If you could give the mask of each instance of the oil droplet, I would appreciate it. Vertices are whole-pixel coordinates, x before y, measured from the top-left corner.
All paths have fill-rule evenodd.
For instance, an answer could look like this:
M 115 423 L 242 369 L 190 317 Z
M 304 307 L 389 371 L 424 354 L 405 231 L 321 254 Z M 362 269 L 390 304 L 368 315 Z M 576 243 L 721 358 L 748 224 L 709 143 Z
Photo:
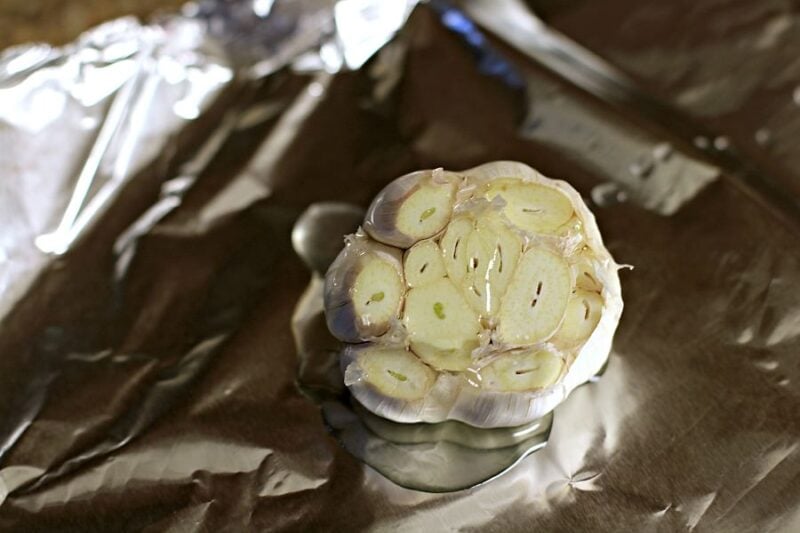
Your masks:
M 800 105 L 800 86 L 799 86 L 794 89 L 793 96 L 793 100 L 796 105 Z
M 471 368 L 467 368 L 463 374 L 468 384 L 473 387 L 479 388 L 483 379 L 478 369 Z
M 754 333 L 752 327 L 747 327 L 742 331 L 737 339 L 737 343 L 742 344 L 746 344 L 752 341 L 754 337 Z
M 730 146 L 730 142 L 728 138 L 724 136 L 719 136 L 714 139 L 714 148 L 720 151 L 727 150 Z
M 80 127 L 86 130 L 91 130 L 95 128 L 99 125 L 99 121 L 97 117 L 91 116 L 85 116 L 80 119 L 79 123 Z
M 324 88 L 322 84 L 318 82 L 312 82 L 308 87 L 308 91 L 310 95 L 315 97 L 319 97 L 323 94 Z
M 615 183 L 611 182 L 600 184 L 592 188 L 591 195 L 592 200 L 598 207 L 608 207 L 625 202 L 628 197 L 627 193 L 623 190 Z
M 698 136 L 693 139 L 694 144 L 697 148 L 705 150 L 705 149 L 709 148 L 710 144 L 709 139 L 703 136 Z
M 768 144 L 771 140 L 771 135 L 772 137 L 771 131 L 765 128 L 759 128 L 755 133 L 755 139 L 758 144 L 762 146 Z
M 648 154 L 640 157 L 628 166 L 629 173 L 638 178 L 647 178 L 652 173 L 654 166 L 654 162 Z
M 668 160 L 671 156 L 673 152 L 673 148 L 671 144 L 666 142 L 662 142 L 653 147 L 652 154 L 657 162 L 664 162 Z
M 778 368 L 779 364 L 776 360 L 763 360 L 761 361 L 754 361 L 754 365 L 760 369 L 766 371 L 773 371 Z

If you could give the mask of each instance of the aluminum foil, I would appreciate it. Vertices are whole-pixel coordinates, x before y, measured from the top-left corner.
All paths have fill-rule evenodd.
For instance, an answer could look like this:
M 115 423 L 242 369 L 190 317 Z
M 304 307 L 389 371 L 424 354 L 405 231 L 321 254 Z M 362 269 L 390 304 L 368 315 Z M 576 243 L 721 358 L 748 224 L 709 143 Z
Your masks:
M 758 102 L 785 102 L 767 89 L 788 48 L 776 44 L 795 37 L 792 9 L 774 3 L 701 2 L 697 12 L 615 0 L 541 4 L 543 19 L 519 1 L 416 5 L 406 2 L 225 2 L 190 5 L 182 14 L 143 24 L 125 18 L 94 29 L 64 50 L 37 44 L 7 51 L 0 60 L 0 486 L 0 530 L 95 531 L 318 531 L 367 530 L 594 531 L 797 531 L 800 527 L 800 368 L 797 364 L 800 263 L 790 159 L 800 154 L 777 130 L 792 121 L 787 107 L 764 127 L 773 133 L 758 157 L 729 128 Z M 313 203 L 338 201 L 363 207 L 387 181 L 410 170 L 441 166 L 457 170 L 495 159 L 517 159 L 572 183 L 591 202 L 611 253 L 636 268 L 623 274 L 626 307 L 607 372 L 598 382 L 578 389 L 556 410 L 549 443 L 500 477 L 472 489 L 438 495 L 401 488 L 349 455 L 329 433 L 314 398 L 297 385 L 299 358 L 291 325 L 315 279 L 293 250 L 290 233 L 299 215 Z M 716 45 L 762 42 L 758 65 L 714 78 L 702 69 L 717 60 Z M 666 65 L 691 58 L 693 75 L 665 78 Z M 698 100 L 674 97 L 671 84 L 705 86 Z M 702 36 L 673 44 L 686 25 Z M 615 35 L 608 26 L 638 16 Z
M 672 130 L 681 132 L 686 141 L 723 165 L 732 173 L 745 176 L 751 187 L 763 189 L 774 204 L 784 204 L 789 211 L 796 211 L 800 194 L 796 140 L 800 126 L 800 64 L 796 52 L 800 39 L 800 12 L 795 1 L 767 0 L 755 3 L 745 1 L 695 2 L 681 0 L 672 2 L 616 0 L 597 2 L 578 1 L 569 6 L 540 0 L 532 4 L 542 4 L 542 15 L 547 21 L 550 35 L 563 44 L 563 36 L 575 47 L 592 51 L 590 55 L 614 73 L 618 85 L 621 79 L 634 83 L 640 92 L 636 106 L 641 113 L 646 108 Z M 615 24 L 619 31 L 597 32 L 597 20 Z

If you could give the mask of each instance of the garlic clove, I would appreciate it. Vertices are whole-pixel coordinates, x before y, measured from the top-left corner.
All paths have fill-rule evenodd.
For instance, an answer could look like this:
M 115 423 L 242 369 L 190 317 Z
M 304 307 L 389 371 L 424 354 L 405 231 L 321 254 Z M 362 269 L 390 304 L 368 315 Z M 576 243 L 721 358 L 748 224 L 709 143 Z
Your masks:
M 553 351 L 541 349 L 542 350 L 523 350 L 500 355 L 491 363 L 480 370 L 481 386 L 493 390 L 516 391 L 532 391 L 553 385 L 561 375 L 564 367 L 564 359 Z
M 508 288 L 498 315 L 498 337 L 505 343 L 513 345 L 532 344 L 547 340 L 558 328 L 563 318 L 572 288 L 571 272 L 569 266 L 565 260 L 554 252 L 543 248 L 530 248 L 522 256 Z
M 502 198 L 506 204 L 501 210 L 511 223 L 525 231 L 533 233 L 554 233 L 572 218 L 574 209 L 568 197 L 555 188 L 535 183 L 527 183 L 519 179 L 509 179 L 496 180 L 489 183 L 484 196 L 491 201 L 498 196 Z
M 467 260 L 468 256 L 466 251 L 467 241 L 474 228 L 474 221 L 465 215 L 452 220 L 441 239 L 440 245 L 447 273 L 450 279 L 455 283 L 459 283 L 465 278 L 467 271 Z
M 592 264 L 592 260 L 588 254 L 582 254 L 577 261 L 572 267 L 573 275 L 575 280 L 576 288 L 590 292 L 601 293 L 603 286 L 596 273 L 597 268 Z
M 392 320 L 398 318 L 405 291 L 400 251 L 374 242 L 361 235 L 356 235 L 348 243 L 329 269 L 326 278 L 324 297 L 327 323 L 330 330 L 338 339 L 347 342 L 360 342 L 382 335 L 389 330 Z
M 424 360 L 437 368 L 445 370 L 462 370 L 468 367 L 471 361 L 470 354 L 471 350 L 478 346 L 478 335 L 480 331 L 479 317 L 469 306 L 463 296 L 449 280 L 444 278 L 420 287 L 413 288 L 407 292 L 403 321 L 407 330 L 412 350 Z
M 388 245 L 407 248 L 419 241 L 437 235 L 450 220 L 457 187 L 462 178 L 457 174 L 438 170 L 414 172 L 390 182 L 374 199 L 367 212 L 364 223 L 364 230 L 374 239 Z
M 581 290 L 576 290 L 570 299 L 567 305 L 563 323 L 554 337 L 554 342 L 560 342 L 567 346 L 581 343 L 590 337 L 600 320 L 603 310 L 603 297 L 596 292 Z
M 407 401 L 422 399 L 432 387 L 437 374 L 412 353 L 401 348 L 372 346 L 362 351 L 359 361 L 363 374 L 363 379 L 381 393 L 391 397 Z
M 465 259 L 466 265 L 466 272 L 461 285 L 467 300 L 476 312 L 489 319 L 493 318 L 497 313 L 522 251 L 522 241 L 519 236 L 506 227 L 498 218 L 484 215 L 477 219 L 474 229 L 467 238 Z
M 407 285 L 412 288 L 421 286 L 443 278 L 447 275 L 440 247 L 432 240 L 426 240 L 418 243 L 406 251 L 404 259 L 404 271 Z
M 340 356 L 340 364 L 344 377 L 344 382 L 358 402 L 375 414 L 397 422 L 407 423 L 431 419 L 446 419 L 445 406 L 451 404 L 452 400 L 442 396 L 441 376 L 417 357 L 414 353 L 397 346 L 388 346 L 377 343 L 365 343 L 356 345 L 346 345 Z

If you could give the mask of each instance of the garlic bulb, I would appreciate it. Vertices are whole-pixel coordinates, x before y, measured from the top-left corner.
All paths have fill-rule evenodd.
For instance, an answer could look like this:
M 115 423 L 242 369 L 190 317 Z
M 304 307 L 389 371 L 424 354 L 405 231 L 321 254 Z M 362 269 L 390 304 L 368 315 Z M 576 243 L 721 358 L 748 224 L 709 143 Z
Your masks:
M 546 178 L 523 163 L 493 162 L 459 173 L 436 170 L 411 173 L 388 184 L 369 207 L 362 230 L 347 238 L 345 247 L 326 273 L 325 308 L 329 330 L 346 344 L 340 359 L 345 382 L 360 403 L 377 415 L 399 422 L 436 422 L 458 420 L 477 427 L 519 426 L 547 414 L 578 386 L 598 372 L 607 360 L 623 307 L 617 265 L 604 246 L 594 218 L 577 192 L 565 182 Z

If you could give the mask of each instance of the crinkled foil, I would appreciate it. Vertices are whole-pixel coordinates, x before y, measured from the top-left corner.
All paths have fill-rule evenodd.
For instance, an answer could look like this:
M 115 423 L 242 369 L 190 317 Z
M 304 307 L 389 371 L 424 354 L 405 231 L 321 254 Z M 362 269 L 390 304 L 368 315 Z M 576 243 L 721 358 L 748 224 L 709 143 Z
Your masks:
M 405 2 L 276 2 L 193 3 L 182 14 L 143 24 L 124 18 L 96 28 L 65 49 L 34 45 L 7 50 L 0 62 L 0 529 L 9 531 L 224 531 L 800 531 L 800 368 L 796 360 L 800 324 L 800 236 L 796 223 L 792 158 L 800 158 L 800 148 L 789 141 L 794 115 L 791 41 L 797 39 L 796 14 L 787 2 L 636 3 L 625 0 L 531 3 L 543 19 L 519 1 L 412 4 Z M 502 476 L 470 490 L 435 495 L 399 488 L 349 455 L 326 430 L 318 407 L 296 384 L 299 358 L 290 326 L 312 277 L 290 244 L 293 224 L 309 204 L 337 201 L 364 207 L 389 179 L 419 168 L 462 169 L 496 159 L 517 159 L 574 184 L 589 200 L 613 255 L 636 268 L 622 274 L 626 310 L 603 378 L 577 390 L 556 411 L 549 443 Z M 758 105 L 772 111 L 750 124 Z

